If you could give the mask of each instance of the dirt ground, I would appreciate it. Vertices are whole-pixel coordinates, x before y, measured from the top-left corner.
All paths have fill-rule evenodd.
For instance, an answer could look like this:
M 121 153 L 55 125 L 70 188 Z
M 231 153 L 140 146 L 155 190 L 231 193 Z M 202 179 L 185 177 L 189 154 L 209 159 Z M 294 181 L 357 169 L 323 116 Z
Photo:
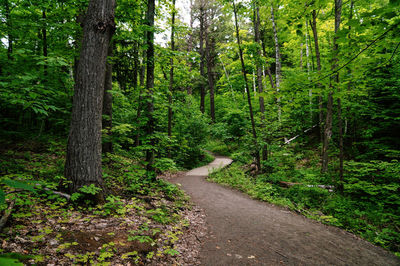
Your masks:
M 361 239 L 352 234 L 335 227 L 324 225 L 279 207 L 252 199 L 242 193 L 205 180 L 210 168 L 216 168 L 231 164 L 231 159 L 224 157 L 217 157 L 215 161 L 206 166 L 189 171 L 186 175 L 173 179 L 175 183 L 181 184 L 181 188 L 187 192 L 195 203 L 205 210 L 207 223 L 209 230 L 208 236 L 204 239 L 200 256 L 202 265 L 400 265 L 400 259 L 392 254 Z

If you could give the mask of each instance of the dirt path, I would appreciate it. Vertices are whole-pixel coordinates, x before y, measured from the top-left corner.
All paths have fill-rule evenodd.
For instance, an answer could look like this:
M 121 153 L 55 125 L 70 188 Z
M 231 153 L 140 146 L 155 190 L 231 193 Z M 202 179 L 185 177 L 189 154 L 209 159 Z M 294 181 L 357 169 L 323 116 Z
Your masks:
M 202 265 L 354 265 L 400 265 L 400 259 L 389 253 L 349 233 L 337 228 L 324 225 L 270 204 L 253 200 L 246 195 L 214 183 L 207 182 L 205 178 L 210 168 L 218 168 L 231 163 L 231 159 L 224 157 L 217 157 L 215 161 L 206 166 L 191 170 L 185 176 L 175 179 L 174 183 L 180 183 L 183 189 L 191 196 L 193 201 L 205 210 L 210 233 L 203 245 L 201 256 Z

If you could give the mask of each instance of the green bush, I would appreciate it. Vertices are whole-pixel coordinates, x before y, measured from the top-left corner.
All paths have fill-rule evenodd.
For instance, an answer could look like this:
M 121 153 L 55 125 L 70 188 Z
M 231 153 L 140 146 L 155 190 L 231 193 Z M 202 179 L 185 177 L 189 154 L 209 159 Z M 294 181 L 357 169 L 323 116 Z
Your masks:
M 177 171 L 178 169 L 175 162 L 172 159 L 168 158 L 158 158 L 156 159 L 155 160 L 154 167 L 158 173 L 160 173 L 168 171 Z

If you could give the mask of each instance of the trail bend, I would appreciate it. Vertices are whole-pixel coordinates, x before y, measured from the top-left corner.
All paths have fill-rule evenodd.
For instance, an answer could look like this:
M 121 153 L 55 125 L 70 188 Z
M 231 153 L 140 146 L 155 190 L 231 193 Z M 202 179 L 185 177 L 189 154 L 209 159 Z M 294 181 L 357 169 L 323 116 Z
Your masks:
M 400 259 L 388 252 L 341 229 L 316 222 L 282 208 L 263 202 L 254 200 L 242 193 L 205 180 L 206 177 L 211 169 L 223 167 L 233 162 L 227 157 L 217 156 L 213 162 L 206 166 L 191 170 L 184 175 L 173 180 L 173 182 L 181 184 L 181 188 L 189 194 L 194 202 L 206 211 L 209 234 L 204 241 L 200 255 L 202 265 L 338 265 L 400 265 Z

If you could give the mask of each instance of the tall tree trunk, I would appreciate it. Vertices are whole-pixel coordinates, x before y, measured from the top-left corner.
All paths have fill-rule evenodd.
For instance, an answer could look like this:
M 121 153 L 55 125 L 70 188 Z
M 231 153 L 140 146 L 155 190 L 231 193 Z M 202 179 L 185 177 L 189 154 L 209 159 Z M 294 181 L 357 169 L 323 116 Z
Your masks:
M 175 30 L 175 16 L 176 12 L 175 7 L 175 0 L 172 0 L 172 6 L 171 29 L 171 47 L 170 68 L 169 88 L 168 103 L 168 136 L 171 137 L 172 135 L 172 118 L 173 114 L 172 107 L 173 102 L 174 82 L 174 55 L 173 55 L 175 48 L 175 42 L 174 38 Z M 168 149 L 168 157 L 171 157 L 170 149 Z
M 208 32 L 206 32 L 206 54 L 207 70 L 208 84 L 210 96 L 210 114 L 213 124 L 215 121 L 215 112 L 214 93 L 214 77 L 213 72 L 214 62 L 214 48 L 213 50 L 214 45 L 213 41 Z
M 274 16 L 274 9 L 272 5 L 271 8 L 271 18 L 273 29 L 274 35 L 275 49 L 276 73 L 275 84 L 277 93 L 278 95 L 280 91 L 281 69 L 281 57 L 280 53 L 279 42 L 277 33 L 277 29 Z M 278 112 L 278 117 L 279 123 L 281 120 L 281 112 L 280 99 L 279 95 L 277 96 Z
M 307 75 L 309 80 L 309 78 L 311 65 L 310 62 L 310 53 L 309 44 L 308 27 L 308 23 L 306 20 L 306 57 Z M 312 108 L 313 110 L 312 101 L 312 89 L 310 86 L 309 91 L 309 117 L 310 125 L 312 128 L 313 124 L 313 115 Z
M 354 1 L 352 0 L 350 4 L 350 8 L 349 19 L 350 21 L 353 17 Z M 349 42 L 349 46 L 350 48 L 352 44 L 351 31 L 351 27 L 349 24 L 348 28 L 349 32 L 348 37 Z M 348 123 L 348 118 L 345 118 L 345 123 L 344 136 L 345 134 L 346 136 L 348 127 L 347 126 L 349 122 Z M 351 89 L 352 83 L 350 80 L 347 85 L 347 89 L 350 93 Z M 347 69 L 347 74 L 350 78 L 352 71 L 350 67 L 349 66 Z M 351 147 L 354 140 L 353 138 L 350 138 L 350 141 L 349 146 Z M 348 114 L 350 111 L 350 107 L 348 106 L 346 110 Z M 354 119 L 355 115 L 353 112 L 350 116 L 350 117 Z M 357 129 L 353 128 L 353 132 L 357 131 L 355 130 Z M 354 123 L 350 123 L 353 124 L 354 126 Z
M 303 43 L 300 43 L 300 61 L 299 66 L 302 71 L 303 68 Z
M 269 66 L 266 66 L 266 70 L 268 75 L 271 86 L 271 88 L 275 89 L 275 85 L 273 77 Z M 267 56 L 265 44 L 264 40 L 265 32 L 263 29 L 262 31 L 260 31 L 262 37 L 261 39 L 261 43 L 263 55 L 265 57 Z
M 5 0 L 4 3 L 5 14 L 6 20 L 8 45 L 7 52 L 7 57 L 10 62 L 12 60 L 13 46 L 13 40 L 12 27 L 11 12 L 9 2 L 8 0 Z
M 138 75 L 140 66 L 139 57 L 139 43 L 138 41 L 134 41 L 133 47 L 134 45 L 133 54 L 133 61 L 134 65 L 133 70 L 133 88 L 136 89 L 138 85 Z
M 330 140 L 332 136 L 332 119 L 333 113 L 332 115 L 333 109 L 333 92 L 329 90 L 328 96 L 327 107 L 326 118 L 324 128 L 323 146 L 322 149 L 322 167 L 321 171 L 322 173 L 326 173 L 328 169 L 328 165 L 329 161 L 328 151 Z
M 47 28 L 46 21 L 46 12 L 44 9 L 42 12 L 42 17 L 44 25 L 43 25 L 42 29 L 43 47 L 43 53 L 44 59 L 45 61 L 43 66 L 44 74 L 44 79 L 45 77 L 44 83 L 47 83 L 47 58 L 48 54 L 47 35 L 47 31 L 46 26 Z
M 142 59 L 141 61 L 141 65 L 139 71 L 139 83 L 141 87 L 144 87 L 145 85 L 145 80 L 146 64 L 145 62 L 147 57 L 146 50 L 143 50 Z M 146 33 L 144 38 L 146 39 L 147 37 Z M 147 44 L 147 41 L 145 41 L 144 44 Z
M 341 98 L 339 93 L 337 99 L 338 117 L 339 151 L 339 190 L 343 192 L 343 163 L 344 159 L 343 140 L 343 128 L 342 115 Z M 340 28 L 341 18 L 342 4 L 342 0 L 335 0 L 335 26 L 334 49 L 334 64 L 333 68 L 335 69 L 338 67 L 338 63 L 339 59 L 338 60 L 339 47 L 337 43 L 337 34 Z M 339 72 L 337 72 L 335 76 L 335 85 L 337 88 L 337 92 L 340 92 L 339 77 Z
M 318 74 L 319 76 L 321 73 L 321 64 L 319 47 L 319 43 L 317 31 L 317 23 L 316 21 L 317 17 L 316 10 L 312 10 L 312 20 L 311 27 L 313 32 L 315 51 L 317 64 L 317 68 Z M 323 130 L 323 108 L 322 93 L 320 92 L 319 91 L 318 100 L 319 118 L 320 140 L 322 143 L 324 137 Z M 318 87 L 321 88 L 321 84 L 317 84 Z
M 142 62 L 139 71 L 139 88 L 138 103 L 136 118 L 136 123 L 137 127 L 136 130 L 135 143 L 135 147 L 139 146 L 140 144 L 140 130 L 141 130 L 140 126 L 140 122 L 142 111 L 143 106 L 142 105 L 143 99 L 142 95 L 143 89 L 145 85 L 145 75 L 146 65 L 144 62 L 146 59 L 146 50 L 143 50 L 142 58 Z M 147 38 L 147 34 L 145 32 L 145 39 Z
M 203 4 L 203 2 L 200 7 L 200 15 L 199 19 L 200 23 L 200 30 L 199 34 L 200 34 L 200 63 L 200 75 L 202 78 L 205 77 L 205 73 L 204 69 L 205 61 L 204 40 L 206 28 L 205 21 L 206 13 Z M 203 82 L 201 83 L 200 94 L 200 110 L 203 114 L 205 111 L 205 99 L 206 91 Z
M 328 152 L 329 150 L 329 145 L 332 133 L 332 129 L 333 111 L 332 113 L 333 105 L 333 93 L 335 85 L 339 91 L 339 73 L 337 73 L 331 77 L 330 91 L 328 97 L 326 121 L 325 125 L 324 138 L 323 157 L 322 168 L 322 172 L 326 172 L 328 170 L 329 158 Z M 335 35 L 333 41 L 333 57 L 331 69 L 333 70 L 337 68 L 338 62 L 338 54 L 337 33 L 340 27 L 341 17 L 342 0 L 335 0 Z M 339 96 L 337 100 L 338 108 L 338 117 L 339 139 L 339 147 L 340 151 L 339 158 L 340 164 L 339 168 L 340 174 L 340 180 L 342 180 L 343 170 L 343 136 L 342 131 L 341 108 L 341 101 Z
M 102 127 L 105 134 L 106 134 L 109 139 L 112 135 L 111 131 L 112 127 L 112 95 L 110 92 L 112 89 L 112 63 L 107 59 L 106 64 L 105 83 L 104 90 L 102 116 Z M 102 150 L 103 154 L 109 153 L 113 153 L 113 146 L 110 139 L 107 141 L 103 141 Z M 108 56 L 111 57 L 113 56 L 113 45 L 111 41 L 108 50 Z
M 224 72 L 228 82 L 228 84 L 230 87 L 232 98 L 233 101 L 236 102 L 233 90 L 232 84 L 230 83 L 230 79 L 228 73 L 224 64 L 221 58 L 218 56 L 219 59 L 224 70 Z
M 190 0 L 190 14 L 189 31 L 190 29 L 188 44 L 187 50 L 188 54 L 189 69 L 189 73 L 191 77 L 191 74 L 193 66 L 191 62 L 190 55 L 191 52 L 193 48 L 193 0 Z M 187 94 L 191 96 L 192 92 L 193 89 L 191 84 L 188 84 L 187 87 Z
M 103 188 L 101 153 L 102 149 L 101 140 L 102 118 L 102 110 L 107 56 L 109 43 L 115 27 L 114 18 L 115 0 L 90 0 L 87 12 L 83 24 L 83 32 L 82 47 L 79 62 L 77 67 L 76 80 L 74 90 L 73 103 L 69 136 L 68 140 L 65 170 L 64 175 L 70 183 L 68 188 L 69 192 L 75 192 L 81 187 L 85 185 L 94 184 Z M 103 197 L 102 192 L 97 199 L 100 201 Z
M 262 56 L 261 49 L 261 45 L 260 22 L 260 18 L 258 2 L 255 3 L 254 12 L 254 39 L 256 43 L 259 47 L 257 51 L 257 57 L 258 55 L 256 67 L 257 77 L 257 86 L 259 94 L 259 103 L 261 115 L 262 125 L 263 128 L 265 128 L 265 109 L 264 98 L 262 95 L 263 91 L 262 72 L 261 60 Z M 267 144 L 263 145 L 261 153 L 262 153 L 262 159 L 267 161 L 268 157 L 268 153 Z
M 154 166 L 153 168 L 154 160 L 154 148 L 155 142 L 153 134 L 154 132 L 154 119 L 153 115 L 154 109 L 153 97 L 154 81 L 154 30 L 147 30 L 147 58 L 146 81 L 147 105 L 147 135 L 150 139 L 150 143 L 151 148 L 146 151 L 146 161 L 147 163 L 146 170 L 150 173 L 154 171 Z M 155 0 L 148 0 L 146 19 L 147 25 L 149 29 L 153 29 L 154 25 L 155 9 Z M 150 176 L 154 179 L 155 179 L 155 176 Z
M 258 170 L 261 170 L 261 165 L 258 144 L 256 131 L 254 118 L 251 100 L 250 88 L 249 87 L 247 79 L 247 75 L 246 71 L 243 57 L 243 53 L 241 45 L 237 15 L 237 11 L 235 3 L 235 1 L 232 2 L 233 6 L 234 16 L 235 22 L 236 36 L 241 64 L 243 77 L 245 82 L 245 86 L 247 94 L 247 98 L 249 107 L 249 112 L 251 121 L 252 129 L 253 141 L 254 145 L 256 162 Z

